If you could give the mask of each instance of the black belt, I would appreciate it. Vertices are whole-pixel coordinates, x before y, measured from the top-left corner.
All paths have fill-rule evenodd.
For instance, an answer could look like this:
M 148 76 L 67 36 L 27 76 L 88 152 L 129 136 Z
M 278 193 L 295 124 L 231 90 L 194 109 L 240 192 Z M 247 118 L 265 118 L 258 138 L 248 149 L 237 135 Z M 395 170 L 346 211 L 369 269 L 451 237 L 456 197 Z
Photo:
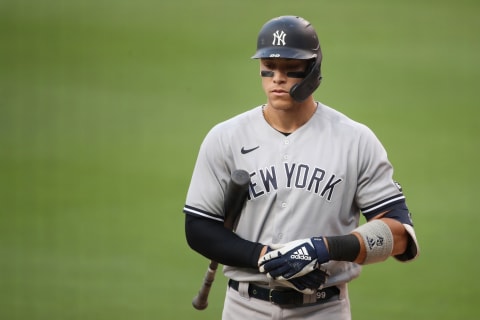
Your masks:
M 313 303 L 315 304 L 328 302 L 340 294 L 340 289 L 334 286 L 325 288 L 317 291 L 316 294 L 316 301 L 304 303 L 304 294 L 294 290 L 278 290 L 265 288 L 249 283 L 248 290 L 249 296 L 255 298 L 262 300 L 271 302 L 278 305 L 291 306 L 298 306 Z M 231 288 L 238 291 L 239 286 L 239 282 L 234 280 L 230 279 L 228 283 Z

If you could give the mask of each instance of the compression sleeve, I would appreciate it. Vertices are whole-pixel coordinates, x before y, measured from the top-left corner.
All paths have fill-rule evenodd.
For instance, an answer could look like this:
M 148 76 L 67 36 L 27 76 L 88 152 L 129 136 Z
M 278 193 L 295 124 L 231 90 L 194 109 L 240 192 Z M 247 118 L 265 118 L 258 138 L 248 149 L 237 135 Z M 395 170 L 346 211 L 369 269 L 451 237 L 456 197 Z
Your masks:
M 215 220 L 192 216 L 187 214 L 185 220 L 185 230 L 187 242 L 191 248 L 206 257 L 225 265 L 239 267 L 243 267 L 258 268 L 258 259 L 263 246 L 262 244 L 253 242 L 243 239 L 233 232 L 225 228 L 222 223 Z

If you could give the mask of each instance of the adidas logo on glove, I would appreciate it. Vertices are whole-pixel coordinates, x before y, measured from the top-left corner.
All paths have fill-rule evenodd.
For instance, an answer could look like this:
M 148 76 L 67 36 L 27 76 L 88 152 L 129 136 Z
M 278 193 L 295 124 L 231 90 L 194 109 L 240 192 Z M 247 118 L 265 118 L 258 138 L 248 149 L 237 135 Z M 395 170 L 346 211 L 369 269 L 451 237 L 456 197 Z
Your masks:
M 293 253 L 290 257 L 292 259 L 302 260 L 306 260 L 308 261 L 312 260 L 311 256 L 309 255 L 307 250 L 305 246 L 303 246 L 303 247 Z

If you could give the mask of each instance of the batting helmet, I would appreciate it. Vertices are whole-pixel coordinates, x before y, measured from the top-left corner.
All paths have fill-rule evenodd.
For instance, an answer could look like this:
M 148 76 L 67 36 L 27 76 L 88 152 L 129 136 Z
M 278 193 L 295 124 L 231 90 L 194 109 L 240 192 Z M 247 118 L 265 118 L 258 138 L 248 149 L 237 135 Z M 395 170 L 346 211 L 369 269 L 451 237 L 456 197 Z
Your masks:
M 302 81 L 291 88 L 290 93 L 293 99 L 300 102 L 304 100 L 314 92 L 320 84 L 321 78 L 321 65 L 322 55 L 317 34 L 311 24 L 303 18 L 296 16 L 280 16 L 269 21 L 263 25 L 258 35 L 257 44 L 257 51 L 252 57 L 253 59 L 268 58 L 279 58 L 292 59 L 311 60 L 306 70 L 306 76 Z

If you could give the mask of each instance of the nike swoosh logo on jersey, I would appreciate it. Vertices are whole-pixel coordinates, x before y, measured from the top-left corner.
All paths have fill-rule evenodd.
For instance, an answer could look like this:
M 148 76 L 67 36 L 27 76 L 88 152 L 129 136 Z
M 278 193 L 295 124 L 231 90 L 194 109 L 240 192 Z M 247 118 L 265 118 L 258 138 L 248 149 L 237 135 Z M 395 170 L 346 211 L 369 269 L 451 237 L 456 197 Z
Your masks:
M 245 147 L 243 147 L 241 148 L 241 152 L 242 154 L 246 154 L 251 152 L 259 148 L 261 146 L 259 146 L 249 149 L 245 149 Z

